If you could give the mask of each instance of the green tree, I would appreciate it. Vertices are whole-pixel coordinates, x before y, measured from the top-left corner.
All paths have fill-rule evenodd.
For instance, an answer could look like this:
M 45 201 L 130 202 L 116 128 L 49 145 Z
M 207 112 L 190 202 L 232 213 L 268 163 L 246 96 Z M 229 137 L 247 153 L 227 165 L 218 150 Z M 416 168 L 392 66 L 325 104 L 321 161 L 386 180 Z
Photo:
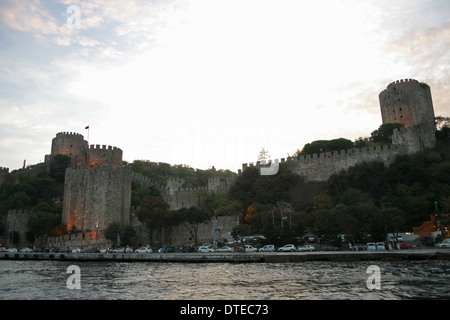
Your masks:
M 174 225 L 180 225 L 180 224 L 184 225 L 187 230 L 192 234 L 194 238 L 194 242 L 197 247 L 198 243 L 198 233 L 199 225 L 211 219 L 211 215 L 204 208 L 196 207 L 192 207 L 188 208 L 182 208 L 171 213 L 171 223 Z
M 28 231 L 32 233 L 37 238 L 47 235 L 52 234 L 57 226 L 61 225 L 61 216 L 57 214 L 49 212 L 41 211 L 37 211 L 32 214 L 29 218 L 27 222 L 27 227 Z
M 69 156 L 65 155 L 58 154 L 53 157 L 53 161 L 51 165 L 50 174 L 50 176 L 56 180 L 58 182 L 64 182 L 65 176 L 65 171 L 71 164 L 71 159 Z
M 392 143 L 392 137 L 394 129 L 396 129 L 404 127 L 404 125 L 399 123 L 384 123 L 376 130 L 374 130 L 371 134 L 372 138 L 375 143 Z
M 246 236 L 249 235 L 249 230 L 250 232 L 249 225 L 247 224 L 238 224 L 237 226 L 233 227 L 233 229 L 231 235 L 232 235 L 234 239 L 241 239 L 241 238 Z
M 305 144 L 304 148 L 297 154 L 304 155 L 322 153 L 337 151 L 345 150 L 350 149 L 354 147 L 354 143 L 350 140 L 342 138 L 337 139 L 329 140 L 317 140 L 310 143 Z
M 115 245 L 120 245 L 120 242 L 119 244 L 117 243 L 120 238 L 120 234 L 122 230 L 122 225 L 118 222 L 111 222 L 107 227 L 105 231 L 105 238 L 108 240 L 112 241 L 114 244 Z
M 167 225 L 169 221 L 169 206 L 164 200 L 164 199 L 158 196 L 149 195 L 143 199 L 142 206 L 138 209 L 137 214 L 139 221 L 145 225 L 149 235 L 149 240 L 151 245 L 153 245 L 153 236 L 155 231 Z
M 120 238 L 122 245 L 127 246 L 132 246 L 137 235 L 136 234 L 136 230 L 130 225 L 126 225 L 121 228 L 120 237 Z

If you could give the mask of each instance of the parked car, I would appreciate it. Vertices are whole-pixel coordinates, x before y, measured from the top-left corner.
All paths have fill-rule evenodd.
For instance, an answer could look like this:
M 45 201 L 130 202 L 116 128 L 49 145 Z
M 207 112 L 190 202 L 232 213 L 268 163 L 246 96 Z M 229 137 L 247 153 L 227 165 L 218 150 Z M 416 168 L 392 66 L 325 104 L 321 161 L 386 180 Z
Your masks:
M 298 248 L 298 251 L 304 252 L 308 251 L 310 252 L 315 251 L 315 247 L 314 247 L 311 245 L 305 245 L 303 246 Z
M 245 245 L 245 252 L 257 252 L 257 249 L 251 245 Z
M 398 245 L 400 249 L 409 249 L 413 247 L 411 245 L 404 242 L 398 242 Z
M 89 248 L 83 252 L 87 253 L 98 253 L 101 251 L 97 248 Z
M 376 244 L 372 242 L 368 243 L 367 244 L 367 250 L 370 251 L 375 251 L 376 249 Z
M 130 248 L 124 247 L 120 247 L 113 250 L 114 253 L 130 253 L 134 251 Z
M 191 245 L 185 245 L 187 246 L 183 246 L 181 250 L 182 252 L 187 253 L 191 252 L 195 252 L 195 247 Z
M 368 250 L 367 249 L 367 245 L 363 244 L 356 244 L 353 246 L 351 246 L 351 250 L 358 251 Z
M 292 252 L 296 251 L 296 247 L 292 244 L 288 244 L 284 245 L 285 246 L 279 248 L 278 251 L 281 252 Z
M 9 247 L 8 252 L 18 252 L 17 248 L 10 248 Z
M 316 237 L 310 236 L 303 238 L 309 243 L 314 243 L 318 242 Z
M 377 249 L 377 251 L 382 251 L 386 250 L 384 242 L 378 242 L 376 243 Z
M 214 251 L 213 249 L 206 246 L 201 246 L 200 248 L 199 246 L 198 252 L 203 253 L 215 252 Z
M 110 248 L 101 248 L 100 251 L 100 253 L 109 253 L 111 251 Z
M 261 252 L 274 252 L 275 250 L 275 246 L 273 245 L 266 245 L 264 246 L 257 251 Z
M 233 248 L 227 246 L 223 246 L 223 247 L 217 249 L 216 252 L 227 252 L 229 253 L 233 252 Z
M 135 253 L 152 253 L 152 249 L 147 247 L 142 247 L 136 250 L 135 249 Z
M 72 253 L 81 253 L 82 251 L 82 249 L 80 248 L 73 248 L 69 251 Z
M 320 245 L 320 250 L 323 251 L 338 251 L 339 249 L 338 247 L 327 244 L 322 244 L 324 245 Z
M 440 243 L 435 245 L 436 247 L 443 248 L 450 248 L 450 239 L 445 239 L 444 241 Z
M 29 253 L 29 252 L 33 252 L 34 251 L 30 248 L 26 247 L 22 248 L 18 251 L 20 252 Z
M 178 252 L 178 248 L 174 246 L 169 246 L 171 247 L 167 247 L 166 250 L 167 253 L 173 253 Z

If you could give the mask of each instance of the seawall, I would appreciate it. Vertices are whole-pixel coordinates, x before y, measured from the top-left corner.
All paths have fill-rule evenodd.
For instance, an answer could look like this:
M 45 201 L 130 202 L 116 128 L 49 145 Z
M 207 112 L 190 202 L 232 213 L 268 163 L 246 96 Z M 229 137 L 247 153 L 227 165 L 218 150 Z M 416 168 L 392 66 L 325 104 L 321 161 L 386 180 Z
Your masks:
M 90 261 L 99 262 L 165 262 L 192 263 L 288 263 L 312 261 L 378 261 L 411 260 L 450 260 L 450 250 L 442 249 L 423 249 L 419 250 L 410 250 L 375 252 L 363 251 L 355 252 L 349 251 L 327 252 L 262 253 L 156 253 L 150 254 L 128 253 L 109 253 L 105 254 L 97 253 L 26 253 L 14 252 L 10 253 L 4 252 L 0 253 L 0 260 L 46 260 L 80 262 L 86 262 Z

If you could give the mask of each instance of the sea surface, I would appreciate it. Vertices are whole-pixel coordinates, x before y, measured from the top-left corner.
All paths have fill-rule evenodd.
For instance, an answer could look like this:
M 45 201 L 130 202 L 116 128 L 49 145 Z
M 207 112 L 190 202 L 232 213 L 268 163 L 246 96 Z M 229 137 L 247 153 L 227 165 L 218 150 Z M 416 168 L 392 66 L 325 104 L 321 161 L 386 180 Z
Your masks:
M 218 300 L 340 300 L 344 299 L 357 300 L 387 299 L 392 300 L 415 299 L 450 299 L 450 261 L 396 261 L 330 262 L 278 263 L 210 263 L 104 262 L 26 261 L 2 260 L 0 264 L 0 300 L 139 300 L 200 300 L 207 299 Z M 79 271 L 71 271 L 68 266 L 74 266 Z

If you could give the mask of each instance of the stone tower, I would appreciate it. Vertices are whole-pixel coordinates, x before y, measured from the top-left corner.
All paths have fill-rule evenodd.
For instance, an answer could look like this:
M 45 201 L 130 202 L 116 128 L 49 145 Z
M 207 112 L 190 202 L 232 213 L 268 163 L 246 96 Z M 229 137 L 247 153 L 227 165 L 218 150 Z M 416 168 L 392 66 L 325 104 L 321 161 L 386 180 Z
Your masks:
M 116 147 L 95 145 L 89 146 L 81 134 L 63 132 L 58 134 L 52 141 L 51 157 L 58 154 L 69 155 L 72 159 L 72 167 L 66 169 L 65 176 L 64 196 L 62 222 L 70 230 L 74 227 L 80 231 L 92 230 L 104 231 L 111 222 L 118 222 L 125 225 L 130 224 L 131 190 L 131 174 L 128 168 L 122 167 L 122 150 Z
M 130 225 L 131 191 L 131 176 L 130 171 L 126 168 L 99 167 L 81 168 L 66 168 L 62 222 L 67 226 L 67 230 L 71 230 L 74 226 L 79 231 L 93 230 L 97 229 L 101 231 L 106 229 L 111 222 L 118 222 L 124 225 Z
M 51 154 L 51 158 L 58 154 L 70 156 L 72 159 L 72 166 L 80 165 L 81 159 L 81 154 L 82 150 L 88 146 L 88 143 L 81 134 L 69 132 L 61 132 L 57 133 L 56 137 L 52 139 Z
M 101 148 L 100 145 L 90 145 L 89 147 L 85 146 L 80 150 L 80 159 L 77 166 L 84 167 L 88 167 L 92 166 L 95 168 L 98 166 L 106 167 L 110 167 L 114 169 L 121 168 L 122 166 L 122 157 L 123 153 L 121 149 L 114 147 L 104 145 L 103 144 Z
M 403 146 L 406 152 L 410 153 L 424 150 L 426 148 L 433 148 L 436 142 L 435 137 L 435 118 L 430 87 L 426 84 L 413 79 L 406 79 L 402 80 L 398 80 L 389 84 L 386 89 L 379 94 L 379 98 L 382 118 L 383 123 L 400 123 L 404 125 L 406 129 L 394 131 L 393 140 L 393 144 Z

